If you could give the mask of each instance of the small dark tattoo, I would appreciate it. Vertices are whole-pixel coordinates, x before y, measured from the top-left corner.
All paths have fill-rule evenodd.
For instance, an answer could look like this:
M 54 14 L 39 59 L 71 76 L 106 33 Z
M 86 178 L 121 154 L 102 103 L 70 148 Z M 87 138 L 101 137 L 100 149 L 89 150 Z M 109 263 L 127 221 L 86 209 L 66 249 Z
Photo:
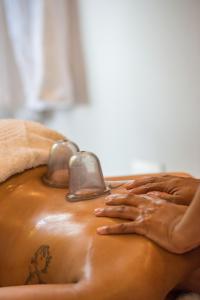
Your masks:
M 32 258 L 29 267 L 29 274 L 25 282 L 25 284 L 43 284 L 47 283 L 43 280 L 43 274 L 45 274 L 47 273 L 49 264 L 52 258 L 52 256 L 50 256 L 49 246 L 47 245 L 43 245 L 39 247 Z

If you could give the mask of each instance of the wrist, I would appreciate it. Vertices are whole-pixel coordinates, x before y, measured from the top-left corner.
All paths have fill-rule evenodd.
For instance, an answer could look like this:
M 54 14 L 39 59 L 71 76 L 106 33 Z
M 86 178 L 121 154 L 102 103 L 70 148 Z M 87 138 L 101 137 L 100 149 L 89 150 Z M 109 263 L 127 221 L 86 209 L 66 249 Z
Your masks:
M 172 221 L 170 228 L 172 229 L 169 232 L 169 239 L 171 246 L 171 251 L 177 254 L 182 254 L 188 251 L 189 244 L 188 235 L 185 231 L 183 227 L 181 226 L 183 218 L 183 215 L 181 215 L 175 219 L 173 223 Z
M 184 232 L 178 228 L 173 232 L 173 240 L 172 244 L 174 249 L 173 253 L 174 252 L 178 254 L 182 254 L 190 251 L 194 249 L 199 246 L 200 246 L 200 238 L 196 239 L 195 237 L 189 229 L 184 231 Z

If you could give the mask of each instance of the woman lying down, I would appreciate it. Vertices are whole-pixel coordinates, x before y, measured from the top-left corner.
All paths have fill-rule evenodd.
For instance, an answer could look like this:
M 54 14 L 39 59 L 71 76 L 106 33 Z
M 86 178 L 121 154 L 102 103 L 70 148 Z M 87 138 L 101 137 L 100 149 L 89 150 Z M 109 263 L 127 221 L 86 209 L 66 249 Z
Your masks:
M 181 299 L 199 299 L 197 295 L 187 295 L 178 296 L 179 292 L 199 292 L 198 270 L 200 266 L 200 249 L 197 244 L 192 251 L 187 251 L 183 254 L 181 248 L 175 243 L 170 244 L 165 238 L 163 243 L 148 235 L 147 231 L 138 230 L 139 235 L 127 230 L 127 225 L 117 225 L 124 223 L 124 219 L 134 222 L 139 222 L 143 219 L 148 220 L 150 216 L 154 215 L 155 223 L 160 236 L 166 234 L 166 228 L 165 223 L 168 206 L 154 196 L 137 196 L 129 195 L 129 191 L 123 186 L 111 192 L 122 196 L 109 196 L 106 201 L 104 195 L 95 199 L 76 202 L 70 202 L 66 200 L 67 189 L 50 187 L 44 183 L 41 179 L 46 172 L 46 165 L 51 145 L 57 140 L 64 139 L 61 135 L 48 129 L 37 123 L 14 120 L 1 120 L 0 125 L 0 268 L 0 300 L 119 300 L 148 300 Z M 187 208 L 182 205 L 177 208 L 180 218 Z M 160 217 L 156 217 L 157 207 L 163 207 Z M 179 221 L 174 214 L 169 221 L 173 223 Z M 126 208 L 127 204 L 131 210 L 131 215 Z M 110 234 L 113 233 L 130 233 L 131 234 Z M 119 209 L 114 210 L 108 209 L 110 207 Z M 186 226 L 185 233 L 189 234 Z

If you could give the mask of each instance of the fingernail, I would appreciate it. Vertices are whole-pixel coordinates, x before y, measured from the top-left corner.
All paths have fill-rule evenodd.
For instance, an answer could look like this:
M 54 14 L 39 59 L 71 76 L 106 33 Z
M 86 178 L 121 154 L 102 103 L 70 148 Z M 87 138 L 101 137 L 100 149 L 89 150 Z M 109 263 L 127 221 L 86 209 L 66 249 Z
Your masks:
M 97 208 L 94 210 L 95 214 L 98 214 L 102 212 L 104 210 L 101 208 Z
M 107 204 L 107 202 L 112 202 L 112 200 L 124 199 L 127 198 L 127 194 L 113 194 L 105 198 Z
M 105 203 L 108 203 L 112 202 L 112 198 L 110 199 L 105 199 Z
M 133 180 L 129 182 L 123 185 L 126 187 L 132 186 L 135 180 Z
M 134 194 L 134 189 L 130 189 L 132 190 L 128 191 L 128 195 L 130 195 Z
M 103 226 L 98 228 L 97 227 L 97 232 L 100 234 L 105 234 L 107 230 L 107 226 Z
M 108 196 L 104 199 L 107 201 L 107 200 L 111 200 L 116 198 L 118 194 L 112 194 Z
M 153 192 L 149 192 L 146 194 L 156 196 L 160 195 L 160 192 L 155 191 Z

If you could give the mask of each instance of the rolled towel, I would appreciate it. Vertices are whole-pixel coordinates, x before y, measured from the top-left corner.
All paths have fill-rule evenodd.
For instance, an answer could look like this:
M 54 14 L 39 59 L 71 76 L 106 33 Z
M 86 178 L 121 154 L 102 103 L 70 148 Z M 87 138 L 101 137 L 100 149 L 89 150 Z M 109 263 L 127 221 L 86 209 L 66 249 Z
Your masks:
M 0 182 L 4 181 L 13 175 L 24 171 L 31 168 L 47 164 L 49 155 L 49 151 L 53 143 L 58 140 L 66 138 L 64 136 L 52 130 L 47 128 L 41 124 L 35 122 L 29 121 L 20 120 L 12 119 L 2 119 L 0 122 Z

